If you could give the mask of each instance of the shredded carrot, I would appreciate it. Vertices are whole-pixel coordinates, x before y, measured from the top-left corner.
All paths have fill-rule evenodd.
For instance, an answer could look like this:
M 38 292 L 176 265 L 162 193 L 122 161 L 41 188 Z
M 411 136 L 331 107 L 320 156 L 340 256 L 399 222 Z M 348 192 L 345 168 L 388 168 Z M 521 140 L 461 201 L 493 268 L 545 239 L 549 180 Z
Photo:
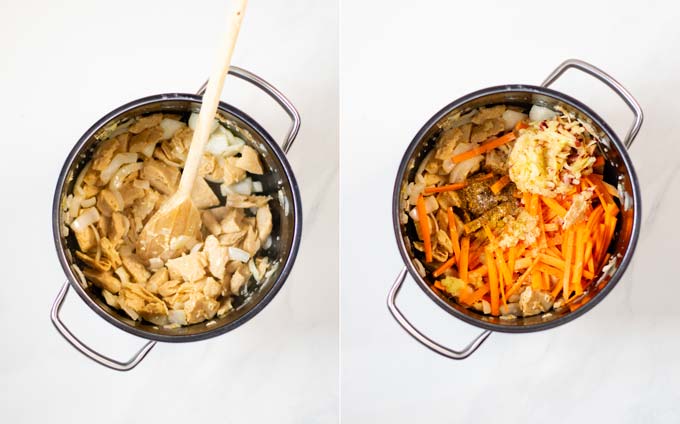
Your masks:
M 584 261 L 587 265 L 588 269 L 591 273 L 594 273 L 593 248 L 593 244 L 591 239 L 587 239 L 586 243 Z
M 549 275 L 555 276 L 559 279 L 563 278 L 564 274 L 565 273 L 561 270 L 555 267 L 546 264 L 542 262 L 541 262 L 536 266 L 536 270 L 547 273 Z
M 603 206 L 608 213 L 614 216 L 618 214 L 618 208 L 615 203 L 613 199 L 609 193 L 604 185 L 602 180 L 596 177 L 595 178 L 592 174 L 585 177 L 588 182 L 595 187 L 595 191 Z
M 430 230 L 429 219 L 426 212 L 425 204 L 423 195 L 419 195 L 416 205 L 417 213 L 418 213 L 421 236 L 423 240 L 425 253 L 425 262 L 432 262 L 432 249 L 430 237 Z
M 598 168 L 602 168 L 605 164 L 604 157 L 602 156 L 597 156 L 595 161 L 592 166 L 594 170 L 595 169 Z
M 449 233 L 455 258 L 459 267 L 460 264 L 460 256 L 461 252 L 460 250 L 460 246 L 456 224 L 454 215 L 452 207 L 447 210 L 447 214 L 449 226 Z
M 542 277 L 540 271 L 540 266 L 533 270 L 533 271 L 531 275 L 531 283 L 532 289 L 536 290 L 540 290 L 542 286 Z
M 485 250 L 486 256 L 486 264 L 488 269 L 489 281 L 491 310 L 491 314 L 497 316 L 499 315 L 499 285 L 498 276 L 494 259 L 494 256 L 491 248 L 487 247 Z
M 585 251 L 585 227 L 580 223 L 576 230 L 575 254 L 574 267 L 574 271 L 571 279 L 571 283 L 577 295 L 583 294 L 583 291 L 581 281 L 583 271 Z
M 541 273 L 543 282 L 542 289 L 547 291 L 548 290 L 550 289 L 550 278 L 549 274 L 543 271 Z
M 460 296 L 459 301 L 468 305 L 472 305 L 482 299 L 483 296 L 489 292 L 489 284 L 485 284 L 479 288 L 472 293 L 466 296 Z
M 466 236 L 462 238 L 461 243 L 461 251 L 459 273 L 460 277 L 464 282 L 468 283 L 469 280 L 468 275 L 469 251 L 470 249 L 470 238 Z
M 490 188 L 493 193 L 493 194 L 497 195 L 509 184 L 510 180 L 509 176 L 508 175 L 504 175 L 490 186 Z
M 433 272 L 433 276 L 436 277 L 440 276 L 453 266 L 456 262 L 456 260 L 455 256 L 452 256 L 438 268 Z
M 554 199 L 548 197 L 542 196 L 541 195 L 541 199 L 546 206 L 547 206 L 559 216 L 562 218 L 566 217 L 567 210 L 558 202 Z
M 528 124 L 525 122 L 521 120 L 517 122 L 514 127 L 514 131 L 519 131 L 519 130 L 528 128 Z
M 437 280 L 435 280 L 435 282 L 433 284 L 434 287 L 440 290 L 445 291 L 445 289 L 443 285 Z
M 498 138 L 488 141 L 487 141 L 478 147 L 454 156 L 450 160 L 455 164 L 462 162 L 471 158 L 482 154 L 515 140 L 516 136 L 513 132 L 509 132 L 504 135 Z
M 513 274 L 515 270 L 515 266 L 517 255 L 517 247 L 515 246 L 511 246 L 509 250 L 508 257 L 508 267 L 510 271 L 511 274 Z M 511 281 L 508 281 L 507 284 L 511 284 Z
M 560 270 L 564 273 L 566 266 L 565 261 L 559 258 L 545 254 L 540 254 L 536 257 L 543 263 L 552 266 Z M 583 270 L 583 276 L 586 278 L 593 278 L 595 275 L 587 270 Z
M 572 268 L 572 261 L 574 246 L 574 233 L 571 228 L 566 230 L 566 239 L 565 244 L 566 246 L 564 254 L 564 261 L 563 290 L 563 297 L 567 299 L 571 290 L 570 289 L 570 280 Z
M 536 266 L 539 262 L 538 258 L 535 258 L 530 266 L 526 270 L 516 281 L 510 289 L 506 292 L 506 296 L 509 297 L 516 291 L 520 288 L 524 281 L 533 271 Z
M 426 195 L 445 192 L 458 190 L 463 188 L 468 184 L 465 182 L 461 182 L 459 183 L 450 184 L 442 186 L 435 187 L 437 186 L 429 186 L 424 189 L 424 194 Z
M 504 288 L 506 284 L 509 285 L 512 283 L 512 274 L 509 269 L 503 258 L 503 255 L 499 248 L 497 248 L 495 257 L 497 272 L 502 278 L 499 278 L 500 288 L 503 303 L 507 306 L 507 301 L 505 297 L 505 290 Z

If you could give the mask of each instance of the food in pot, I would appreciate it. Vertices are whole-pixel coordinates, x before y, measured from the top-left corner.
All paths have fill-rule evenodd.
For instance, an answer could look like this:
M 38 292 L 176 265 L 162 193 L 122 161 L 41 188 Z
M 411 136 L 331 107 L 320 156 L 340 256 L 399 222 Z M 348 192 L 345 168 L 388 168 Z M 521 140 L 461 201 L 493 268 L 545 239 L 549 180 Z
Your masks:
M 257 152 L 227 126 L 216 120 L 204 154 L 198 180 L 192 193 L 194 204 L 201 211 L 202 227 L 196 237 L 179 237 L 170 241 L 173 253 L 165 252 L 156 257 L 147 258 L 136 251 L 137 238 L 148 220 L 166 199 L 176 191 L 192 137 L 197 114 L 184 121 L 178 116 L 159 113 L 132 119 L 116 129 L 98 145 L 90 161 L 84 165 L 63 205 L 64 220 L 72 232 L 79 249 L 75 252 L 76 268 L 85 282 L 99 288 L 107 304 L 123 311 L 133 319 L 170 327 L 193 324 L 225 315 L 233 308 L 232 303 L 236 297 L 245 295 L 248 285 L 262 281 L 275 268 L 263 251 L 271 245 L 272 215 L 269 206 L 270 197 L 262 194 L 262 183 L 258 180 L 265 172 Z M 220 197 L 215 193 L 219 186 Z
M 430 282 L 434 290 L 469 308 L 504 319 L 533 316 L 561 307 L 585 293 L 610 259 L 608 249 L 616 228 L 619 212 L 618 191 L 603 178 L 604 159 L 597 150 L 598 138 L 587 123 L 578 120 L 566 111 L 534 106 L 528 111 L 512 106 L 499 105 L 479 109 L 447 119 L 433 149 L 423 158 L 413 180 L 402 191 L 402 210 L 401 223 L 411 228 L 417 236 L 407 242 L 415 256 L 414 263 L 420 274 Z

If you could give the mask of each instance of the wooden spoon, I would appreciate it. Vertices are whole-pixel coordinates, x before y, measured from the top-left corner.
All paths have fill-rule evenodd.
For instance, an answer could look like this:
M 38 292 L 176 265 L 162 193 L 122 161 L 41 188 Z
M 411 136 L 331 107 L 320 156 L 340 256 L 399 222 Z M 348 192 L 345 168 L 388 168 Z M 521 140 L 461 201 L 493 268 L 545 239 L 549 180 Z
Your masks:
M 159 209 L 150 219 L 143 228 L 136 245 L 137 254 L 144 259 L 159 257 L 165 260 L 178 256 L 185 250 L 183 241 L 190 239 L 200 240 L 201 232 L 201 215 L 190 197 L 196 180 L 204 149 L 209 137 L 226 76 L 228 72 L 233 52 L 247 4 L 247 0 L 236 0 L 236 7 L 230 14 L 227 33 L 213 72 L 210 77 L 202 102 L 196 127 L 177 191 Z

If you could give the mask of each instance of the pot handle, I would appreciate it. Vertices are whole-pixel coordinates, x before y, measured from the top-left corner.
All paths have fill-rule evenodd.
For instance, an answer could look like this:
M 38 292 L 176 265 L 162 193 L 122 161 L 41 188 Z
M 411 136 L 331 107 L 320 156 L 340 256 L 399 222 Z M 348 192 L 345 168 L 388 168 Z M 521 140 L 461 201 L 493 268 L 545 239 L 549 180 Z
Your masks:
M 586 62 L 576 59 L 568 59 L 561 64 L 543 81 L 542 86 L 547 87 L 557 80 L 564 72 L 570 68 L 574 68 L 586 73 L 598 79 L 609 87 L 621 97 L 634 114 L 634 121 L 624 140 L 624 144 L 626 148 L 630 148 L 643 123 L 643 112 L 640 105 L 628 90 L 624 88 L 621 84 L 609 75 L 600 69 Z
M 453 350 L 438 343 L 426 336 L 413 326 L 401 312 L 396 304 L 396 298 L 407 275 L 407 268 L 405 267 L 398 276 L 388 295 L 387 304 L 389 310 L 395 319 L 409 335 L 426 347 L 439 354 L 451 359 L 460 360 L 465 359 L 475 352 L 480 345 L 484 342 L 491 333 L 491 330 L 486 330 L 479 335 L 460 351 Z
M 59 316 L 60 311 L 69 288 L 68 280 L 61 289 L 55 300 L 51 309 L 51 320 L 58 332 L 74 347 L 84 355 L 97 362 L 116 371 L 129 371 L 138 365 L 155 345 L 157 341 L 150 341 L 143 346 L 131 359 L 125 362 L 121 362 L 110 358 L 95 351 L 83 343 L 74 335 L 70 331 L 61 320 Z
M 288 98 L 284 96 L 281 92 L 265 80 L 249 71 L 232 65 L 227 73 L 252 84 L 265 92 L 281 106 L 291 119 L 291 124 L 282 147 L 284 152 L 288 153 L 299 131 L 301 121 L 299 113 L 295 107 Z M 207 86 L 207 80 L 197 91 L 197 95 L 203 95 Z

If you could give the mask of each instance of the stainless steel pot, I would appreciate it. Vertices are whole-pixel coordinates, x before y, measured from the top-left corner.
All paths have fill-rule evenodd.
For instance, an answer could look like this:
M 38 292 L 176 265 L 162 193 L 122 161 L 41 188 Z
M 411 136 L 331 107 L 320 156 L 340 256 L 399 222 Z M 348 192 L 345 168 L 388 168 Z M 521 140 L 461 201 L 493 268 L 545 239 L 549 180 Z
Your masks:
M 620 279 L 632 257 L 639 234 L 641 208 L 638 181 L 626 149 L 631 145 L 642 124 L 643 114 L 640 106 L 630 93 L 609 75 L 594 66 L 579 60 L 567 60 L 551 73 L 541 86 L 519 85 L 508 85 L 486 88 L 467 95 L 449 104 L 432 117 L 419 131 L 404 154 L 397 174 L 393 196 L 393 223 L 398 247 L 405 264 L 389 293 L 387 303 L 390 311 L 398 323 L 416 340 L 435 352 L 452 359 L 465 359 L 475 351 L 493 331 L 514 333 L 540 331 L 564 324 L 580 316 L 595 306 L 611 291 Z M 612 244 L 609 250 L 616 263 L 599 277 L 590 290 L 567 307 L 537 316 L 507 320 L 481 314 L 460 305 L 436 293 L 418 273 L 413 263 L 413 257 L 408 240 L 414 237 L 407 226 L 401 224 L 399 219 L 401 193 L 413 178 L 420 162 L 433 146 L 441 130 L 439 126 L 447 117 L 483 106 L 490 106 L 497 104 L 511 104 L 527 107 L 538 105 L 550 107 L 560 106 L 580 119 L 591 124 L 601 140 L 599 147 L 606 160 L 605 179 L 618 188 L 622 199 L 621 215 Z M 409 273 L 423 291 L 438 305 L 455 317 L 485 330 L 460 351 L 443 346 L 424 335 L 409 322 L 396 305 L 396 298 L 405 279 Z M 560 92 L 547 88 L 570 67 L 582 71 L 600 80 L 617 93 L 633 111 L 634 121 L 623 142 L 597 114 L 581 102 Z
M 235 131 L 262 155 L 265 171 L 262 181 L 265 192 L 274 198 L 270 203 L 273 217 L 272 246 L 264 252 L 279 265 L 275 273 L 256 287 L 232 312 L 210 324 L 206 322 L 173 329 L 162 328 L 145 322 L 137 322 L 107 305 L 96 289 L 82 284 L 73 268 L 73 257 L 77 245 L 73 237 L 64 235 L 64 224 L 61 212 L 66 196 L 71 192 L 75 177 L 90 158 L 97 145 L 115 125 L 139 115 L 158 112 L 186 114 L 199 111 L 205 84 L 194 94 L 169 93 L 142 98 L 115 109 L 97 122 L 80 138 L 66 159 L 57 183 L 53 204 L 53 234 L 58 257 L 67 278 L 51 309 L 51 319 L 59 333 L 81 353 L 101 364 L 119 371 L 126 371 L 135 367 L 158 341 L 167 342 L 186 342 L 202 340 L 223 334 L 236 328 L 248 321 L 265 307 L 281 288 L 288 276 L 295 261 L 300 241 L 302 222 L 301 202 L 297 182 L 285 156 L 296 137 L 300 126 L 299 113 L 292 104 L 281 92 L 259 77 L 241 68 L 231 67 L 229 74 L 254 85 L 273 98 L 285 111 L 292 121 L 282 147 L 253 119 L 235 107 L 225 103 L 220 103 L 217 112 L 218 118 Z M 92 349 L 74 335 L 60 319 L 59 312 L 70 285 L 89 307 L 108 322 L 129 333 L 149 340 L 132 358 L 124 362 L 112 359 Z

